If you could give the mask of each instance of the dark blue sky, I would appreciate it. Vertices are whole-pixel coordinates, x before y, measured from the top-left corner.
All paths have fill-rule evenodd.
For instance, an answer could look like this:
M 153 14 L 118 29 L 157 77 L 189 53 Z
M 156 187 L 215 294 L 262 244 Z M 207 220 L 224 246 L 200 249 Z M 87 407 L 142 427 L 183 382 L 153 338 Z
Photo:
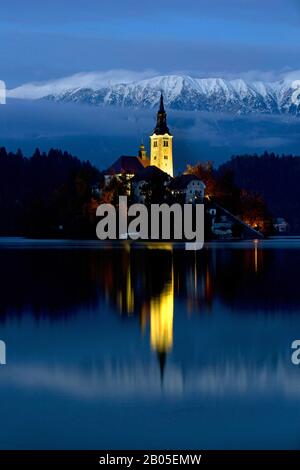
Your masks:
M 270 78 L 285 70 L 300 70 L 300 2 L 295 0 L 152 0 L 148 2 L 133 0 L 119 0 L 107 1 L 95 0 L 57 1 L 46 2 L 31 0 L 2 0 L 0 22 L 0 78 L 6 80 L 9 88 L 25 82 L 56 78 L 83 71 L 122 69 L 137 71 L 149 69 L 159 73 L 183 72 L 199 76 L 250 74 Z

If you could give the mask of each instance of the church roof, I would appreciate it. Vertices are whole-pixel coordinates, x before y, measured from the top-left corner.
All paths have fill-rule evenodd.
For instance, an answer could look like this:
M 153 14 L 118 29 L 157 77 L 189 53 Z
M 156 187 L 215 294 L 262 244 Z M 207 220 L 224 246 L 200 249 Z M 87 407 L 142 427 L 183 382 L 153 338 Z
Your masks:
M 166 179 L 170 179 L 170 176 L 159 168 L 153 165 L 144 168 L 137 173 L 132 180 L 133 182 L 144 181 L 150 181 L 155 177 L 159 176 L 160 177 L 165 177 Z
M 144 164 L 142 163 L 142 159 L 136 156 L 128 156 L 122 155 L 107 169 L 105 173 L 108 174 L 119 174 L 124 173 L 135 174 L 144 169 Z
M 154 130 L 154 134 L 158 135 L 162 135 L 167 134 L 171 135 L 169 129 L 167 125 L 167 115 L 165 111 L 163 97 L 161 93 L 160 100 L 160 106 L 157 115 L 157 119 L 156 126 Z
M 205 189 L 205 185 L 203 182 L 198 176 L 191 174 L 184 174 L 174 178 L 171 182 L 169 186 L 170 189 L 180 190 L 184 190 L 188 185 L 191 182 L 196 180 L 201 182 Z

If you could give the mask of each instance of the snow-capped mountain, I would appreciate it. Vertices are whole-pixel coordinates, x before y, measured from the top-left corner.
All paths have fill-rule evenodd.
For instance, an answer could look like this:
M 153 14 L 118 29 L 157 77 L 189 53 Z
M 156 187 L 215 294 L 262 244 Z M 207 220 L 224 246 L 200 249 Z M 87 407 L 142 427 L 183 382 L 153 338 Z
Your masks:
M 150 78 L 123 83 L 107 82 L 96 85 L 94 80 L 92 86 L 89 79 L 86 86 L 81 76 L 80 86 L 70 85 L 65 87 L 61 86 L 53 86 L 25 85 L 10 91 L 8 96 L 15 97 L 31 97 L 61 102 L 67 102 L 82 103 L 94 105 L 112 105 L 124 107 L 157 107 L 161 91 L 163 94 L 167 107 L 180 110 L 192 110 L 222 112 L 237 114 L 262 113 L 273 114 L 300 114 L 300 80 L 285 79 L 276 82 L 246 81 L 242 79 L 228 80 L 220 78 L 194 78 L 187 76 L 169 75 Z

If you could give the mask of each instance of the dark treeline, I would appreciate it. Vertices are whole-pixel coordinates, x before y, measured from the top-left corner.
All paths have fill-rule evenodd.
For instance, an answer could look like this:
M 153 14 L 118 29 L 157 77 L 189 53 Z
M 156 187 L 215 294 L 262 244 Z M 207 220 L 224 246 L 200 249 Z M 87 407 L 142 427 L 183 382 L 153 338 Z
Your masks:
M 218 171 L 220 174 L 230 171 L 234 178 L 236 185 L 247 190 L 260 194 L 265 201 L 271 213 L 274 217 L 284 217 L 290 225 L 293 232 L 300 233 L 300 157 L 289 155 L 278 155 L 266 152 L 261 155 L 238 155 L 231 158 L 231 160 L 221 165 Z
M 99 194 L 94 190 L 103 184 L 103 178 L 99 170 L 88 162 L 84 162 L 66 152 L 52 148 L 48 153 L 42 153 L 37 149 L 30 158 L 25 157 L 20 150 L 15 153 L 7 152 L 5 148 L 0 148 L 0 236 L 21 235 L 36 237 L 56 237 L 95 238 L 96 208 L 100 201 Z M 300 158 L 289 155 L 280 156 L 266 152 L 262 155 L 237 155 L 216 170 L 210 162 L 199 163 L 194 166 L 188 166 L 187 171 L 197 175 L 205 182 L 207 195 L 250 225 L 269 234 L 273 217 L 284 217 L 290 225 L 293 233 L 300 233 Z M 103 191 L 101 198 L 104 202 L 116 203 L 117 195 L 126 193 L 127 186 L 114 179 L 111 186 Z
M 47 153 L 42 153 L 37 149 L 30 158 L 25 158 L 20 150 L 15 153 L 7 152 L 5 148 L 0 148 L 0 235 L 55 236 L 74 236 L 78 237 L 95 236 L 92 206 L 94 201 L 91 193 L 94 182 L 99 182 L 100 172 L 88 162 L 83 162 L 66 152 L 59 150 L 52 149 Z

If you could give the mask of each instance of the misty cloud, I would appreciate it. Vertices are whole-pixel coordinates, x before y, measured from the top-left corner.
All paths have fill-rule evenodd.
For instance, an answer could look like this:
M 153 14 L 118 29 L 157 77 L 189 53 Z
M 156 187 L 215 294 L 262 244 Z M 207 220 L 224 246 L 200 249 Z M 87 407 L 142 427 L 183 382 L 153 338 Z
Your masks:
M 136 155 L 142 138 L 149 150 L 149 136 L 153 130 L 155 119 L 155 110 L 139 110 L 102 107 L 93 107 L 84 105 L 8 99 L 7 106 L 0 106 L 0 146 L 6 145 L 9 150 L 16 150 L 19 146 L 29 156 L 37 146 L 46 151 L 52 147 L 61 148 L 67 150 L 83 159 L 89 159 L 102 169 L 107 168 L 112 161 L 118 158 L 121 154 Z M 262 152 L 266 149 L 279 152 L 299 154 L 300 128 L 299 119 L 291 116 L 235 116 L 218 113 L 173 111 L 168 113 L 169 126 L 174 136 L 174 149 L 175 171 L 183 170 L 187 163 L 194 163 L 200 160 L 213 160 L 217 163 L 227 160 L 234 154 L 249 152 Z

